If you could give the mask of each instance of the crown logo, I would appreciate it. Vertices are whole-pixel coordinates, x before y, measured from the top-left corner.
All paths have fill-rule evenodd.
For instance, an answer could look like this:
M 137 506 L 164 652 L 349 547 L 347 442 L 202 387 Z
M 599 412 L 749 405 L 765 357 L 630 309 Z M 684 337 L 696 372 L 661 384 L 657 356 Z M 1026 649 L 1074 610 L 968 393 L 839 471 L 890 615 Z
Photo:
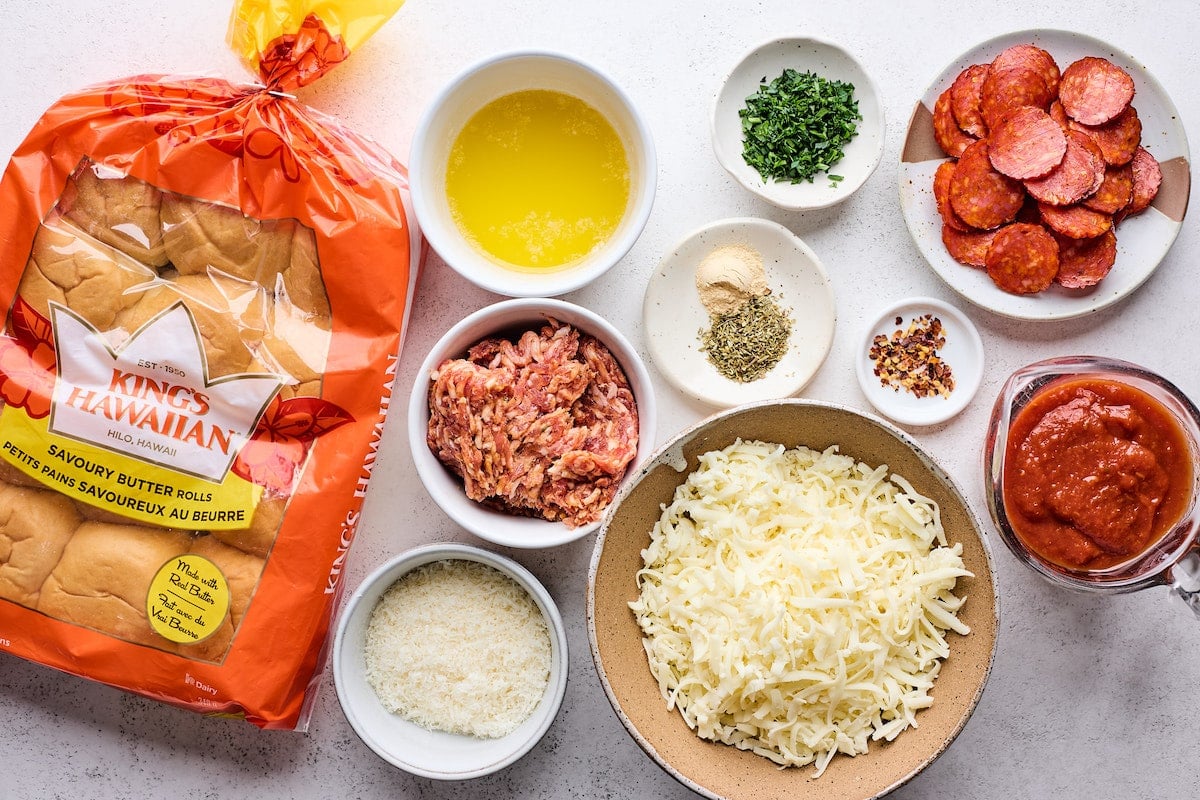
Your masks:
M 180 301 L 151 319 L 115 349 L 103 334 L 65 306 L 51 304 L 51 320 L 59 373 L 51 401 L 49 429 L 53 433 L 124 453 L 131 457 L 216 482 L 221 481 L 283 382 L 279 376 L 268 374 L 238 374 L 210 380 L 202 339 L 190 310 Z

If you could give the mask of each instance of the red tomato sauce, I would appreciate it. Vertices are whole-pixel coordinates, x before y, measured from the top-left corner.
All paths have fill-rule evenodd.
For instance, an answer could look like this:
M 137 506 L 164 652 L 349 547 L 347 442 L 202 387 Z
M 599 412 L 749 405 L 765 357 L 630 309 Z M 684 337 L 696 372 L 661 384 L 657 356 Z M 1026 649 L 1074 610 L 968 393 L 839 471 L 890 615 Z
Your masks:
M 1013 420 L 1008 438 L 1003 477 L 1003 504 L 1012 529 L 1027 550 L 1046 561 L 1074 570 L 1103 570 L 1131 560 L 1154 545 L 1180 519 L 1189 502 L 1193 473 L 1187 438 L 1180 424 L 1164 404 L 1138 388 L 1101 376 L 1086 376 L 1057 381 L 1040 389 Z

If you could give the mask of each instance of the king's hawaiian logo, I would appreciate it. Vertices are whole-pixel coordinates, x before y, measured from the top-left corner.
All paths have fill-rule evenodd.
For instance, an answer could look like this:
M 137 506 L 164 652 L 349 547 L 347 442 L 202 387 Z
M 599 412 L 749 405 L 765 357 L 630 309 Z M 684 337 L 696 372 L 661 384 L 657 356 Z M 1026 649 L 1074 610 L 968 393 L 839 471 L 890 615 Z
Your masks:
M 211 380 L 201 338 L 192 314 L 183 303 L 176 303 L 140 328 L 116 348 L 106 336 L 68 308 L 51 304 L 51 323 L 59 373 L 50 403 L 49 432 L 92 444 L 213 481 L 221 481 L 284 381 L 273 374 L 236 374 Z

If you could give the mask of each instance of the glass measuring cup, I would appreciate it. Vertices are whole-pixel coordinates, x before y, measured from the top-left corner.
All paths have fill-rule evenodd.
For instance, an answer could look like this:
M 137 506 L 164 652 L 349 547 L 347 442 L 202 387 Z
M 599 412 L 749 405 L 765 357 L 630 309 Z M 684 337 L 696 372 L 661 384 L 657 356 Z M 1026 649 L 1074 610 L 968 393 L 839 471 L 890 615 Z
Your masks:
M 1184 393 L 1166 379 L 1130 362 L 1095 356 L 1066 356 L 1036 362 L 1015 371 L 1002 387 L 993 408 L 985 442 L 983 462 L 987 502 L 990 514 L 1006 545 L 1020 561 L 1055 584 L 1077 590 L 1097 592 L 1129 592 L 1156 585 L 1166 585 L 1200 617 L 1200 546 L 1197 542 L 1200 519 L 1196 501 L 1200 494 L 1200 411 Z M 1078 381 L 1095 386 L 1097 382 L 1131 388 L 1148 397 L 1150 406 L 1157 404 L 1180 428 L 1183 451 L 1169 480 L 1176 502 L 1154 507 L 1156 535 L 1136 551 L 1099 560 L 1099 567 L 1067 563 L 1045 553 L 1047 549 L 1040 546 L 1016 493 L 1017 469 L 1019 442 L 1010 442 L 1010 435 L 1027 433 L 1032 419 L 1021 419 L 1022 411 L 1035 401 L 1039 401 L 1030 414 L 1039 415 L 1049 392 L 1059 392 Z M 1085 500 L 1092 472 L 1070 485 L 1055 487 L 1064 492 L 1080 491 Z M 1119 472 L 1131 482 L 1142 479 L 1132 472 Z M 1065 449 L 1046 455 L 1052 461 Z

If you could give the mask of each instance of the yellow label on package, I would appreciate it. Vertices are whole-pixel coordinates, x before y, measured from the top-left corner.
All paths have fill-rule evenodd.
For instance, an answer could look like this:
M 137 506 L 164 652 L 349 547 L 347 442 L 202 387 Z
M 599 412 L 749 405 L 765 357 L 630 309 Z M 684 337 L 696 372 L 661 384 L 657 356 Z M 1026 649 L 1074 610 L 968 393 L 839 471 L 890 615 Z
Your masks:
M 0 457 L 49 488 L 89 504 L 141 522 L 179 529 L 234 530 L 248 527 L 263 488 L 228 472 L 219 483 L 160 467 L 116 452 L 55 435 L 48 430 L 46 419 L 34 420 L 17 408 L 6 406 L 0 414 Z
M 194 554 L 186 554 L 171 559 L 159 569 L 151 583 L 146 602 L 147 617 L 154 631 L 171 641 L 186 644 L 201 641 L 216 632 L 224 621 L 230 605 L 230 590 L 227 580 L 217 565 L 205 558 Z

